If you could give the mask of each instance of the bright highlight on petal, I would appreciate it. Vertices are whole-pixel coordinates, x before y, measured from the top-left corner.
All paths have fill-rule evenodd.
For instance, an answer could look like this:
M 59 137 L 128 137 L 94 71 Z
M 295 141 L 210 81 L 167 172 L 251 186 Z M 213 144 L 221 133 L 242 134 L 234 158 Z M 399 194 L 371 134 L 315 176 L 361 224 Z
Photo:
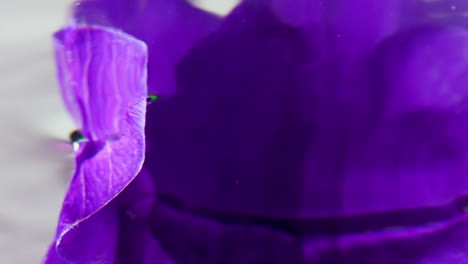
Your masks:
M 188 0 L 193 6 L 205 11 L 208 12 L 215 14 L 219 16 L 225 16 L 231 12 L 241 1 L 242 0 L 222 0 L 224 1 L 218 0 Z

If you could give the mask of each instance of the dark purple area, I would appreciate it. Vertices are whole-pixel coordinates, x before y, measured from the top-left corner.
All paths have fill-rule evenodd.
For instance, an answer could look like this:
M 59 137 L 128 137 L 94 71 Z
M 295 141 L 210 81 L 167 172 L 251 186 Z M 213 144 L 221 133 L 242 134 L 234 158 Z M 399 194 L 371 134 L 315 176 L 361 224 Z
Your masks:
M 146 146 L 126 135 L 142 133 L 142 128 L 109 141 L 105 136 L 103 149 L 77 163 L 87 163 L 91 181 L 85 187 L 91 198 L 66 199 L 60 225 L 66 230 L 57 245 L 51 249 L 50 263 L 54 263 L 56 251 L 65 258 L 78 263 L 106 263 L 215 264 L 451 264 L 468 263 L 467 217 L 468 171 L 468 96 L 468 31 L 454 18 L 432 20 L 433 10 L 419 3 L 396 1 L 269 1 L 245 1 L 224 18 L 217 18 L 178 0 L 143 1 L 139 2 L 98 0 L 79 2 L 74 11 L 74 22 L 117 28 L 143 41 L 148 47 L 148 91 L 162 97 L 147 107 L 145 128 Z M 145 100 L 124 92 L 124 96 L 109 97 L 109 102 L 88 101 L 83 105 L 110 110 L 114 99 L 117 107 L 124 106 L 117 99 Z M 136 168 L 137 158 L 126 164 L 126 154 L 146 150 L 142 170 L 126 189 L 133 176 L 126 168 Z M 103 129 L 98 119 L 108 116 L 95 113 L 90 123 L 102 136 L 114 128 L 107 118 Z M 133 121 L 121 126 L 128 129 L 143 119 L 142 108 L 134 108 L 125 116 Z M 116 198 L 107 196 L 94 206 L 94 201 L 110 185 L 113 191 L 124 189 Z M 98 71 L 82 78 L 100 88 Z M 79 197 L 82 185 L 75 179 L 71 186 L 72 197 Z M 125 91 L 126 86 L 111 86 L 115 91 Z M 117 76 L 132 76 L 121 68 Z M 92 56 L 98 66 L 102 56 Z M 63 215 L 81 215 L 70 220 Z M 70 222 L 77 225 L 73 228 L 63 227 Z M 86 98 L 79 90 L 74 96 Z M 80 69 L 83 63 L 70 64 Z M 135 67 L 137 73 L 147 68 Z

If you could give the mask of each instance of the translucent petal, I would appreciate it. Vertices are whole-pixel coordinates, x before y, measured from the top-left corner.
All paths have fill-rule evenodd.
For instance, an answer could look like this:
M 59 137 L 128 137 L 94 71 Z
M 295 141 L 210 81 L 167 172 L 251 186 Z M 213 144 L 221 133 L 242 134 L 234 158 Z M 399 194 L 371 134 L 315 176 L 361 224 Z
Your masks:
M 112 263 L 116 242 L 118 222 L 115 216 L 115 206 L 105 206 L 120 193 L 139 172 L 143 164 L 145 143 L 144 127 L 147 95 L 146 82 L 146 68 L 147 54 L 145 44 L 125 34 L 104 28 L 92 27 L 72 27 L 55 34 L 55 48 L 60 82 L 65 103 L 89 140 L 81 143 L 76 155 L 76 170 L 64 201 L 57 231 L 57 238 L 51 250 L 57 250 L 59 255 L 74 262 L 98 261 L 100 263 Z M 90 237 L 91 232 L 94 236 Z

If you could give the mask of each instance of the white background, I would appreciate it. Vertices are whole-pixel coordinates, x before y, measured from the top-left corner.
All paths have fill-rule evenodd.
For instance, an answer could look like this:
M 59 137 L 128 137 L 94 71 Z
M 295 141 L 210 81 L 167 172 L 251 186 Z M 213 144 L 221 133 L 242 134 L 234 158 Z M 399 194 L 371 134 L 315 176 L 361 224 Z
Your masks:
M 58 141 L 67 139 L 69 133 L 74 127 L 62 104 L 56 80 L 52 53 L 51 34 L 65 23 L 69 0 L 0 0 L 0 181 L 0 264 L 20 264 L 39 263 L 53 237 L 62 199 L 67 186 L 67 181 L 73 171 L 73 160 L 70 147 L 65 143 Z

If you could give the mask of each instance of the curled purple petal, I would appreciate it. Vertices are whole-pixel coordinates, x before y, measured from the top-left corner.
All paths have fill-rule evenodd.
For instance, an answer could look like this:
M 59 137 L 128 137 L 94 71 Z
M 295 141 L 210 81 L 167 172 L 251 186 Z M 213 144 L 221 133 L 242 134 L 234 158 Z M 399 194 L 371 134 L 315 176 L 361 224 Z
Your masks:
M 55 34 L 55 47 L 59 80 L 66 104 L 88 141 L 81 142 L 76 154 L 76 170 L 64 201 L 57 231 L 56 242 L 50 250 L 56 250 L 60 256 L 73 262 L 97 261 L 101 263 L 112 263 L 116 244 L 118 224 L 115 214 L 115 206 L 106 206 L 139 172 L 143 164 L 145 140 L 144 129 L 147 91 L 146 86 L 146 69 L 147 53 L 145 44 L 123 33 L 99 27 L 69 27 Z M 78 249 L 75 244 L 82 244 Z M 90 232 L 95 236 L 89 237 Z
M 159 94 L 165 97 L 174 93 L 176 88 L 175 77 L 175 66 L 190 49 L 194 44 L 217 28 L 221 21 L 216 17 L 193 7 L 186 0 L 172 0 L 140 1 L 138 4 L 127 0 L 94 0 L 92 1 L 77 1 L 74 6 L 74 14 L 73 19 L 77 24 L 103 25 L 118 28 L 145 42 L 148 46 L 149 53 L 148 72 L 148 86 L 149 92 Z
M 146 91 L 140 88 L 146 86 L 146 59 L 140 54 L 146 54 L 146 45 L 119 32 L 111 32 L 96 28 L 70 28 L 58 32 L 55 36 L 55 43 L 59 80 L 66 105 L 80 127 L 86 138 L 95 141 L 104 141 L 120 137 L 122 132 L 121 120 L 127 113 L 129 108 L 133 107 L 142 101 L 146 96 Z

